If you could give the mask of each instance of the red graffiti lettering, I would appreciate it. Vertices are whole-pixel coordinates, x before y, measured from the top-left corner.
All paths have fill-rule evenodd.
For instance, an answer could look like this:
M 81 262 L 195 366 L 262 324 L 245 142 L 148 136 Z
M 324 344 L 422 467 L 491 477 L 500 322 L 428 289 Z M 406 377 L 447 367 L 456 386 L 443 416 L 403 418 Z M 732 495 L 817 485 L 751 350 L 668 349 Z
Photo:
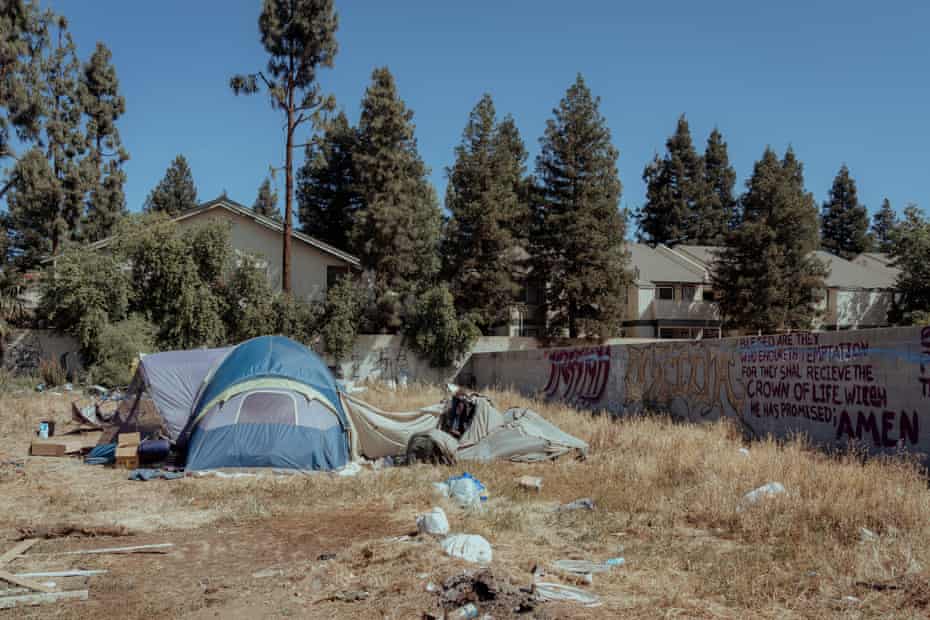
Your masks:
M 608 346 L 590 348 L 552 351 L 547 353 L 550 364 L 550 376 L 543 393 L 550 398 L 560 398 L 567 401 L 577 401 L 588 404 L 600 401 L 606 389 L 610 372 L 610 350 Z
M 921 343 L 920 376 L 919 380 L 922 390 L 922 396 L 925 398 L 930 398 L 930 326 L 922 328 L 921 334 Z

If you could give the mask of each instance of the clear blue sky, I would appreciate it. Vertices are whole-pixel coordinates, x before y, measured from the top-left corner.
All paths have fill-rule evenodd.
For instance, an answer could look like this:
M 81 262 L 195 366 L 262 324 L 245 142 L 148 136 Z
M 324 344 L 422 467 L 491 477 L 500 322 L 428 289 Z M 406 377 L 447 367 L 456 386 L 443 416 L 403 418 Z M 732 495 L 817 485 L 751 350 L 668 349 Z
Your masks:
M 861 200 L 873 211 L 887 195 L 899 213 L 908 201 L 930 206 L 927 179 L 930 168 L 930 3 L 913 0 L 857 0 L 754 2 L 744 0 L 640 2 L 573 0 L 423 1 L 337 0 L 340 22 L 335 68 L 322 72 L 322 84 L 356 122 L 361 98 L 374 66 L 389 65 L 408 105 L 414 112 L 420 150 L 441 198 L 446 184 L 445 172 L 469 112 L 484 91 L 492 94 L 499 113 L 513 113 L 534 161 L 546 119 L 579 71 L 598 97 L 620 153 L 619 168 L 624 187 L 622 205 L 633 209 L 643 202 L 642 168 L 673 130 L 679 113 L 687 113 L 695 140 L 701 146 L 714 125 L 724 133 L 738 176 L 738 191 L 767 144 L 781 152 L 791 143 L 805 165 L 807 187 L 822 203 L 839 166 L 845 161 L 858 183 Z M 137 211 L 176 153 L 183 153 L 190 161 L 201 199 L 213 198 L 224 189 L 236 200 L 250 205 L 269 166 L 283 162 L 281 119 L 263 96 L 234 97 L 227 88 L 230 74 L 263 68 L 266 59 L 257 35 L 258 0 L 160 0 L 156 2 L 117 0 L 55 0 L 42 3 L 67 16 L 83 59 L 99 39 L 111 47 L 128 108 L 119 126 L 132 160 L 127 164 L 129 209 Z

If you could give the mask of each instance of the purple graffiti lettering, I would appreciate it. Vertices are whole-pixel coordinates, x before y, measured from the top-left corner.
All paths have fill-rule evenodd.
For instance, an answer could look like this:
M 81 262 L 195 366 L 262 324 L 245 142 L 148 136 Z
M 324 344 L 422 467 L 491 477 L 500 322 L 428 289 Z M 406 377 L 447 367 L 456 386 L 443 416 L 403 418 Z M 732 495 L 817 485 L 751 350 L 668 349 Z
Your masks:
M 548 357 L 550 364 L 550 374 L 549 379 L 543 391 L 548 398 L 560 398 L 567 401 L 578 401 L 584 403 L 593 403 L 601 400 L 605 392 L 610 372 L 610 352 L 607 346 L 549 352 Z

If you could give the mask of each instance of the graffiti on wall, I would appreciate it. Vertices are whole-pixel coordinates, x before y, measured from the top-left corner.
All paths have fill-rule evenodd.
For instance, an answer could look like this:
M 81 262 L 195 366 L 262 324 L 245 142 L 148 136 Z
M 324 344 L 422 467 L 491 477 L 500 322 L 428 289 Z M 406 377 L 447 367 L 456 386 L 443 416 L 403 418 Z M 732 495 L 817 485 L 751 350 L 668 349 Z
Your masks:
M 691 346 L 682 346 L 678 344 L 633 345 L 626 347 L 628 354 L 623 381 L 624 411 L 629 412 L 644 408 L 651 408 L 668 411 L 676 416 L 691 419 L 714 418 L 725 416 L 741 417 L 746 399 L 745 389 L 740 379 L 737 361 L 728 347 L 719 343 L 698 342 Z
M 576 349 L 547 351 L 546 356 L 550 366 L 548 382 L 543 390 L 547 398 L 557 398 L 570 402 L 577 402 L 590 405 L 599 402 L 605 393 L 611 370 L 610 346 L 601 346 Z
M 919 381 L 921 385 L 922 395 L 924 399 L 930 398 L 930 326 L 922 328 L 921 335 L 921 341 L 920 345 L 921 349 L 920 358 L 920 374 Z
M 930 355 L 930 327 L 833 332 L 792 333 L 689 342 L 661 342 L 548 350 L 532 353 L 515 351 L 490 355 L 474 354 L 469 370 L 478 386 L 513 386 L 528 394 L 540 394 L 590 409 L 605 410 L 620 415 L 650 410 L 665 411 L 678 418 L 696 421 L 726 418 L 735 420 L 753 435 L 784 437 L 804 433 L 814 444 L 838 447 L 859 446 L 871 452 L 894 452 L 904 449 L 930 455 Z
M 773 422 L 781 420 L 780 427 L 806 428 L 812 436 L 838 443 L 857 442 L 881 449 L 916 445 L 920 438 L 918 413 L 915 409 L 895 405 L 875 365 L 876 354 L 867 338 L 851 336 L 838 342 L 822 342 L 820 333 L 740 338 L 742 373 L 750 403 L 750 416 L 771 426 Z

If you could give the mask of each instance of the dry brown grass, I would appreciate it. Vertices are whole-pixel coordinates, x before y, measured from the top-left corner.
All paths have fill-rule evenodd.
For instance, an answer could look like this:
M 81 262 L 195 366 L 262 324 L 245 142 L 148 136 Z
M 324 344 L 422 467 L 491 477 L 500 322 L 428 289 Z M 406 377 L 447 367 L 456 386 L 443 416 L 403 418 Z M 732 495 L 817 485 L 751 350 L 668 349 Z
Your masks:
M 600 560 L 623 555 L 628 564 L 596 578 L 591 588 L 605 600 L 600 617 L 927 617 L 930 598 L 927 567 L 930 559 L 930 493 L 922 469 L 903 459 L 858 460 L 855 456 L 828 457 L 799 442 L 753 442 L 746 457 L 737 431 L 726 423 L 701 426 L 676 424 L 660 416 L 615 420 L 507 393 L 489 393 L 498 408 L 527 405 L 592 445 L 588 460 L 526 465 L 509 463 L 461 464 L 455 468 L 418 467 L 365 470 L 355 478 L 309 475 L 228 480 L 204 478 L 143 485 L 124 481 L 121 473 L 56 459 L 30 459 L 24 473 L 0 478 L 0 504 L 0 528 L 9 533 L 15 525 L 59 522 L 75 514 L 85 521 L 163 532 L 178 528 L 255 527 L 274 521 L 312 522 L 330 515 L 375 514 L 383 516 L 385 528 L 399 535 L 411 529 L 415 515 L 438 503 L 446 508 L 453 531 L 482 534 L 494 545 L 495 568 L 528 582 L 530 565 L 568 557 Z M 391 543 L 362 531 L 326 570 L 308 569 L 297 585 L 319 596 L 350 587 L 368 589 L 379 596 L 352 605 L 323 603 L 315 612 L 341 616 L 410 617 L 422 603 L 424 579 L 436 580 L 462 566 L 440 555 L 432 543 Z M 23 454 L 37 420 L 53 409 L 60 420 L 67 419 L 66 399 L 31 395 L 25 398 L 0 398 L 0 460 Z M 433 496 L 430 484 L 466 469 L 487 484 L 491 497 L 483 511 L 465 512 Z M 373 390 L 361 397 L 384 409 L 407 410 L 439 401 L 441 390 L 419 386 L 402 391 Z M 773 480 L 783 484 L 788 493 L 740 509 L 744 493 Z M 597 511 L 556 512 L 556 505 L 589 496 L 597 503 Z M 541 493 L 523 491 L 513 481 L 524 473 L 544 478 Z M 591 610 L 563 607 L 558 615 L 589 618 Z M 863 539 L 860 528 L 869 528 L 877 537 Z

